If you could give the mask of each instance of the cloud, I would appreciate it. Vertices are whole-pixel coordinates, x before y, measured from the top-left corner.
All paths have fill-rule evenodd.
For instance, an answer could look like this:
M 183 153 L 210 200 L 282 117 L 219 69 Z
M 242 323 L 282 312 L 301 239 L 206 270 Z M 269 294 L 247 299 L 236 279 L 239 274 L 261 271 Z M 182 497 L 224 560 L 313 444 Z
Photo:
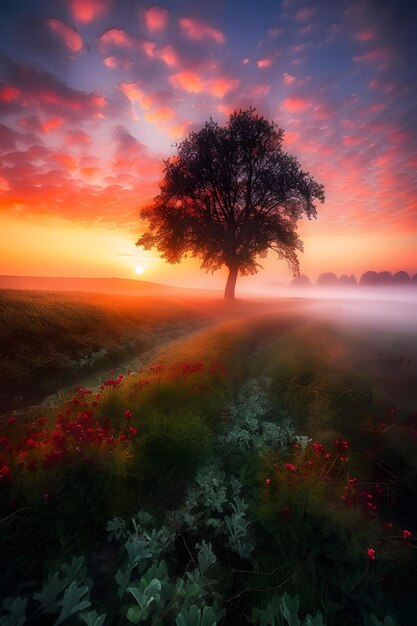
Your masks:
M 64 44 L 71 52 L 75 53 L 80 52 L 83 48 L 83 42 L 81 37 L 76 30 L 70 27 L 62 21 L 58 19 L 52 18 L 47 18 L 47 23 L 50 29 Z
M 285 72 L 283 75 L 283 83 L 287 86 L 289 86 L 298 80 L 293 76 Z
M 144 53 L 147 57 L 152 58 L 155 56 L 155 43 L 148 40 L 141 39 L 131 36 L 123 28 L 111 28 L 104 32 L 98 39 L 100 50 L 104 53 L 119 48 L 132 53 Z
M 188 18 L 180 18 L 178 22 L 185 36 L 189 39 L 195 41 L 200 41 L 206 39 L 212 40 L 219 44 L 224 43 L 225 39 L 223 32 L 208 25 L 196 19 Z
M 155 56 L 160 59 L 165 62 L 164 63 L 170 67 L 175 66 L 179 64 L 179 57 L 177 52 L 172 45 L 168 45 L 155 51 Z
M 88 23 L 104 15 L 108 12 L 110 5 L 110 0 L 70 0 L 70 7 L 73 17 L 77 22 Z
M 74 129 L 67 132 L 65 136 L 65 141 L 67 145 L 73 146 L 88 145 L 92 143 L 92 138 L 86 132 L 81 129 Z
M 303 21 L 311 18 L 317 11 L 317 7 L 315 6 L 305 6 L 298 9 L 295 15 L 295 19 L 298 21 Z
M 7 85 L 6 96 L 11 93 L 16 95 L 12 100 L 8 101 L 10 112 L 21 113 L 31 110 L 35 113 L 41 112 L 52 117 L 59 117 L 65 120 L 95 119 L 102 119 L 110 104 L 102 95 L 92 92 L 88 93 L 68 86 L 54 75 L 41 69 L 15 63 L 9 60 L 3 60 L 3 71 L 7 78 Z
M 164 124 L 172 120 L 175 115 L 175 111 L 169 107 L 160 107 L 152 111 L 145 114 L 144 117 L 148 122 L 156 124 Z
M 111 56 L 104 57 L 103 60 L 104 65 L 110 69 L 127 69 L 131 68 L 134 64 L 133 59 L 129 57 L 121 55 L 109 55 Z
M 272 65 L 274 61 L 271 57 L 267 57 L 265 58 L 259 59 L 256 64 L 257 64 L 258 68 L 263 69 L 269 68 Z
M 292 112 L 304 111 L 311 107 L 312 104 L 310 100 L 300 95 L 297 95 L 286 98 L 282 101 L 282 105 L 287 111 Z
M 157 34 L 165 30 L 167 26 L 169 15 L 168 9 L 155 5 L 145 11 L 145 20 L 146 26 L 148 30 L 151 34 Z
M 204 80 L 197 73 L 190 71 L 184 70 L 170 76 L 169 80 L 174 87 L 181 89 L 189 93 L 199 93 L 206 92 L 221 98 L 229 92 L 237 88 L 239 84 L 239 80 L 225 76 L 219 76 Z

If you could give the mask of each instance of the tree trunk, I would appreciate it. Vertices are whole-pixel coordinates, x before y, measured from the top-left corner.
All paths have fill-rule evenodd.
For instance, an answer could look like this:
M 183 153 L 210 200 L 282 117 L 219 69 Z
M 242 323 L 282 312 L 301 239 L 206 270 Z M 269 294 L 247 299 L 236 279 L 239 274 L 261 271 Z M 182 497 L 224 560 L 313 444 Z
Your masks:
M 226 284 L 224 295 L 224 299 L 231 300 L 235 300 L 235 287 L 238 274 L 238 266 L 228 266 L 229 273 Z

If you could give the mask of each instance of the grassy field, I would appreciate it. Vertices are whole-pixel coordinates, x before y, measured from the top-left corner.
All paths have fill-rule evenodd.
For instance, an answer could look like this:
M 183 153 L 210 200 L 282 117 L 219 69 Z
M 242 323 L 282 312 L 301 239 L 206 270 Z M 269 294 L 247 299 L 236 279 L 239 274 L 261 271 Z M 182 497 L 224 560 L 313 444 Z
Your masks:
M 341 305 L 318 308 L 302 298 L 270 302 L 245 301 L 227 305 L 217 300 L 139 298 L 6 291 L 2 295 L 2 332 L 4 336 L 4 377 L 16 354 L 23 365 L 13 373 L 13 390 L 29 398 L 29 386 L 40 386 L 38 398 L 46 390 L 74 381 L 75 389 L 46 407 L 6 412 L 0 421 L 1 550 L 5 560 L 1 586 L 6 623 L 171 624 L 289 624 L 343 626 L 412 626 L 417 614 L 416 592 L 417 470 L 417 342 L 414 328 L 339 315 Z M 62 360 L 79 361 L 107 349 L 103 363 L 110 369 L 94 389 L 81 384 L 85 369 L 98 367 L 95 362 L 73 369 L 62 366 Z M 129 372 L 124 366 L 135 351 L 144 360 L 138 370 Z M 37 354 L 52 359 L 35 367 Z M 131 351 L 122 351 L 130 340 Z

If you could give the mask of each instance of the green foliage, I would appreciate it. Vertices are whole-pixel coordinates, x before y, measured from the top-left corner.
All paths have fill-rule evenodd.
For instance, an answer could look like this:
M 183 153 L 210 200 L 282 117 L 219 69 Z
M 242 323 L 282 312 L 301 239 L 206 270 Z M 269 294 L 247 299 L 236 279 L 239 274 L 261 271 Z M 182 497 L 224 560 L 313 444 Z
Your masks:
M 292 597 L 286 593 L 281 596 L 275 591 L 271 599 L 265 609 L 254 609 L 252 615 L 252 621 L 261 626 L 325 626 L 321 614 L 312 617 L 309 615 L 302 621 L 299 616 L 299 610 L 300 604 L 298 595 Z
M 181 612 L 176 616 L 176 620 L 175 622 L 176 626 L 216 626 L 218 623 L 219 615 L 216 615 L 212 607 L 199 608 L 195 605 L 193 605 L 188 609 L 184 607 Z

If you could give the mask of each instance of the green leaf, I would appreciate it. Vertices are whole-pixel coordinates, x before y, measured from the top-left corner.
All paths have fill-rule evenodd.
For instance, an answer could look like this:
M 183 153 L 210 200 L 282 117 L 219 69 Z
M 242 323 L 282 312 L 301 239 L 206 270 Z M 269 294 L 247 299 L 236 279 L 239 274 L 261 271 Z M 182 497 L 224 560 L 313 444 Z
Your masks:
M 99 615 L 96 611 L 89 611 L 91 612 L 79 614 L 81 615 L 78 616 L 88 625 L 86 626 L 103 626 L 104 623 L 106 618 L 106 614 Z
M 288 626 L 300 626 L 300 621 L 298 617 L 299 603 L 299 596 L 297 595 L 293 598 L 286 593 L 284 593 L 281 599 L 281 611 L 286 620 L 287 620 Z
M 4 609 L 11 613 L 11 615 L 4 617 L 0 618 L 0 624 L 3 626 L 23 626 L 26 622 L 26 614 L 27 598 L 23 598 L 19 596 L 13 598 L 8 598 L 4 600 L 3 605 Z
M 73 581 L 65 591 L 62 603 L 62 610 L 60 615 L 55 623 L 55 626 L 59 625 L 69 617 L 90 607 L 91 603 L 90 601 L 82 598 L 89 595 L 89 587 L 87 586 L 79 587 L 77 581 Z
M 119 589 L 117 590 L 117 594 L 121 599 L 126 592 L 126 591 L 131 579 L 132 570 L 128 563 L 123 571 L 120 567 L 116 573 L 115 578 L 116 583 L 119 585 Z
M 41 604 L 43 611 L 53 613 L 58 610 L 57 598 L 68 585 L 68 579 L 61 579 L 57 571 L 53 576 L 49 576 L 48 580 L 39 593 L 35 593 L 33 597 Z
M 193 605 L 189 608 L 183 608 L 181 612 L 177 616 L 175 622 L 176 626 L 217 626 L 217 619 L 212 607 L 204 607 L 204 609 L 200 609 L 195 605 Z
M 196 544 L 196 549 L 198 549 L 198 561 L 200 571 L 203 577 L 207 571 L 216 561 L 216 557 L 213 553 L 211 543 L 206 543 L 204 539 L 203 539 L 201 544 Z

